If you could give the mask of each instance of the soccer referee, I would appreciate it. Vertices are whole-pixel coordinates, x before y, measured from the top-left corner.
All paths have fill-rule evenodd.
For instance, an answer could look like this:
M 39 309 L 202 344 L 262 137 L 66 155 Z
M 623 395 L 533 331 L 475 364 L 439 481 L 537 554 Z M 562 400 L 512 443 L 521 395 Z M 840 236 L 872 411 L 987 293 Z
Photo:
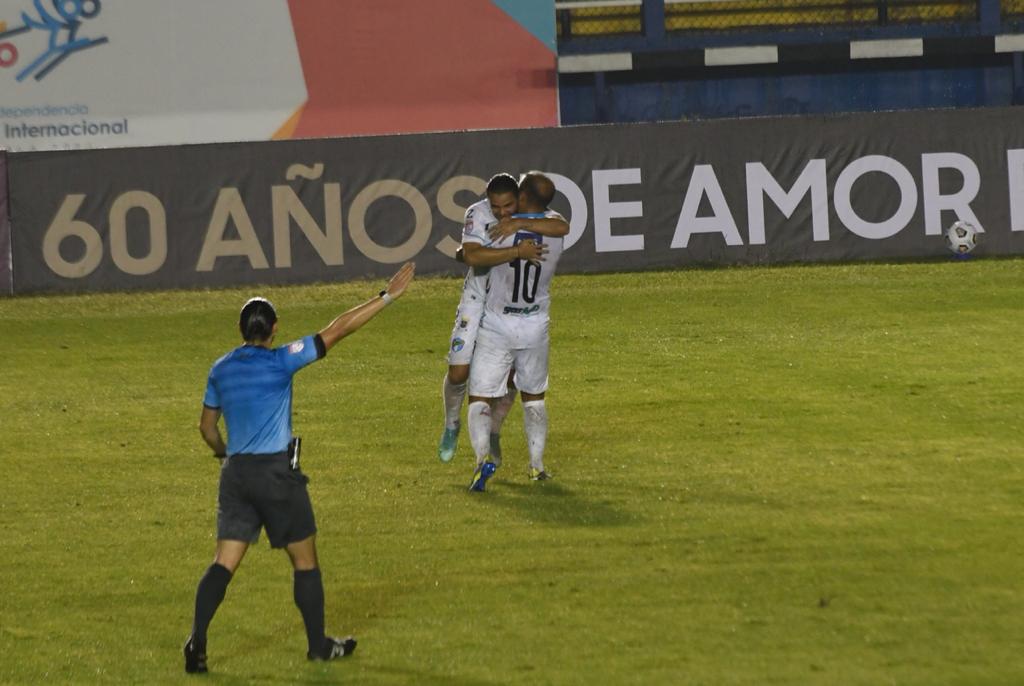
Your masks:
M 271 547 L 286 549 L 294 569 L 294 601 L 303 617 L 308 643 L 308 660 L 330 660 L 352 654 L 357 644 L 353 637 L 338 639 L 324 635 L 324 591 L 315 548 L 316 523 L 291 431 L 292 377 L 297 371 L 319 359 L 341 339 L 359 329 L 391 302 L 401 296 L 414 277 L 414 263 L 408 262 L 391 278 L 386 289 L 374 298 L 338 316 L 320 332 L 278 348 L 272 346 L 278 328 L 276 311 L 268 300 L 252 297 L 241 309 L 239 324 L 244 344 L 217 360 L 210 371 L 199 428 L 203 438 L 217 457 L 222 458 L 217 515 L 217 540 L 215 558 L 197 585 L 193 631 L 184 645 L 185 672 L 196 673 L 207 672 L 207 629 L 226 592 L 226 588 L 251 543 L 256 542 L 261 528 L 265 528 Z M 217 425 L 223 414 L 229 441 L 225 445 Z

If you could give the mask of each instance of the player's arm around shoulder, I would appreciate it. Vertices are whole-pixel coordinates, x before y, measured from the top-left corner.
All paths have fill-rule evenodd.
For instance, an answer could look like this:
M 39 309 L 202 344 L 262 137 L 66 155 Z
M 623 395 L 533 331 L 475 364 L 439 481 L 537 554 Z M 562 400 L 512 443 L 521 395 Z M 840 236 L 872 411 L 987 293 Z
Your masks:
M 530 240 L 524 240 L 514 245 L 498 248 L 486 247 L 478 243 L 464 243 L 462 247 L 463 253 L 463 262 L 472 267 L 490 267 L 520 259 L 524 259 L 532 261 L 543 261 L 548 248 L 543 244 Z
M 557 212 L 550 211 L 542 218 L 506 217 L 490 228 L 488 234 L 491 239 L 496 241 L 520 231 L 526 231 L 548 237 L 556 238 L 568 235 L 570 228 L 568 222 Z
M 407 261 L 390 280 L 386 288 L 377 296 L 341 314 L 318 333 L 327 351 L 343 338 L 355 332 L 375 316 L 389 304 L 402 296 L 413 279 L 415 272 L 415 264 Z
M 544 217 L 532 220 L 536 225 L 534 231 L 535 232 L 545 236 L 556 238 L 564 237 L 568 235 L 570 231 L 570 226 L 566 219 L 559 213 L 553 210 L 547 210 Z

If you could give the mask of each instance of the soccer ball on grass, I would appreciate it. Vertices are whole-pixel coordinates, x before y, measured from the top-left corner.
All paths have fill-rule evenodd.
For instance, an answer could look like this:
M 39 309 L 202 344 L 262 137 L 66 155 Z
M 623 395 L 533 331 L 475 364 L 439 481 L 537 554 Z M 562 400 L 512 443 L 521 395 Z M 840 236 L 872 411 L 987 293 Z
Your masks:
M 964 256 L 971 252 L 976 246 L 978 241 L 978 229 L 973 225 L 967 222 L 961 221 L 956 221 L 945 230 L 944 237 L 947 248 L 957 256 Z

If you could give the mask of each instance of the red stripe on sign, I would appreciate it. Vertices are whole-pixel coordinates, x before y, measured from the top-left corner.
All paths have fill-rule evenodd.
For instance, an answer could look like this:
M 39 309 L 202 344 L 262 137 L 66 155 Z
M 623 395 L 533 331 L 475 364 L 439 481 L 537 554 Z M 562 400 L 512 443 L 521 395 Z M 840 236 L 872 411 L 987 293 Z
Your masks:
M 406 0 L 376 0 L 372 4 L 354 0 L 290 0 L 289 4 L 309 98 L 294 132 L 295 137 L 392 133 L 443 130 L 551 126 L 557 123 L 556 57 L 519 24 L 491 3 L 478 0 L 448 0 L 443 3 L 411 3 Z

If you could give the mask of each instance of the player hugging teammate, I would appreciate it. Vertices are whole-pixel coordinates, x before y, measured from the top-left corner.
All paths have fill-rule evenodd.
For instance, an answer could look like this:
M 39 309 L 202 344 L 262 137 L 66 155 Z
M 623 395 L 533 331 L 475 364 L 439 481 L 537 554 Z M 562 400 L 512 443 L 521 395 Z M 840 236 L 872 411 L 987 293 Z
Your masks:
M 550 284 L 563 249 L 563 237 L 570 231 L 566 220 L 548 207 L 556 192 L 553 182 L 540 172 L 528 172 L 517 182 L 510 174 L 497 174 L 487 183 L 486 198 L 467 208 L 461 251 L 463 261 L 470 266 L 457 312 L 448 354 L 449 368 L 444 381 L 445 429 L 437 452 L 444 463 L 453 458 L 460 429 L 461 403 L 468 387 L 470 397 L 467 421 L 477 463 L 469 489 L 483 492 L 486 482 L 501 464 L 500 429 L 519 389 L 523 401 L 525 430 L 530 458 L 529 478 L 537 481 L 550 478 L 542 463 L 547 431 L 547 414 L 544 400 L 548 382 Z

